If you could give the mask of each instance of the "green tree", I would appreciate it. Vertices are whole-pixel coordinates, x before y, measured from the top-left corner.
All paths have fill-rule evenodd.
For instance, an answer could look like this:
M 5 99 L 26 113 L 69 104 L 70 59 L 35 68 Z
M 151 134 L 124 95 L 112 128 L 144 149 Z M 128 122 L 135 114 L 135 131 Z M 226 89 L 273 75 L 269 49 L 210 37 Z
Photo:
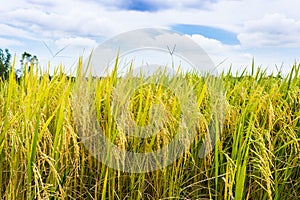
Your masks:
M 9 72 L 11 69 L 10 63 L 11 55 L 12 54 L 10 54 L 8 49 L 4 49 L 6 50 L 4 52 L 0 47 L 0 78 L 7 79 L 9 74 Z
M 36 55 L 32 55 L 29 53 L 25 51 L 22 55 L 21 59 L 20 63 L 21 62 L 22 69 L 23 68 L 25 68 L 25 71 L 28 66 L 28 71 L 30 71 L 31 66 L 32 66 L 38 63 L 38 59 Z

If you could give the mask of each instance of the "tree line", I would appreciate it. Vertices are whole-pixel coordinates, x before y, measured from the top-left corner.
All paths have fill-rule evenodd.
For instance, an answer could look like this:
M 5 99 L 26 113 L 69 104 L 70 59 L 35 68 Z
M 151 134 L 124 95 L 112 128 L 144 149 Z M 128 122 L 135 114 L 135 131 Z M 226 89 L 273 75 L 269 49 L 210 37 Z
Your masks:
M 12 69 L 11 62 L 12 57 L 11 54 L 8 49 L 2 50 L 0 47 L 0 79 L 6 80 L 8 77 Z M 25 51 L 22 55 L 21 58 L 20 62 L 21 68 L 16 70 L 14 73 L 15 73 L 15 75 L 19 77 L 23 75 L 24 70 L 30 70 L 30 66 L 32 66 L 32 64 L 36 64 L 38 61 L 38 59 L 36 55 L 33 55 Z

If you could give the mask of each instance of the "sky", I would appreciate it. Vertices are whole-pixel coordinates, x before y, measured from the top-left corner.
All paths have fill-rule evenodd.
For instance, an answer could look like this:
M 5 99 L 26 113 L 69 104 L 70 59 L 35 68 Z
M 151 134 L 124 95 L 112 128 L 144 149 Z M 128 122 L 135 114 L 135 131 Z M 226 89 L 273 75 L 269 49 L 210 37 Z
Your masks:
M 87 57 L 95 47 L 112 37 L 124 32 L 141 28 L 164 28 L 182 33 L 200 45 L 207 53 L 220 70 L 228 70 L 231 65 L 234 71 L 241 71 L 250 66 L 253 58 L 256 66 L 260 66 L 274 72 L 281 68 L 283 72 L 288 72 L 294 63 L 300 61 L 300 19 L 299 10 L 300 2 L 296 0 L 179 0 L 166 0 L 162 1 L 156 0 L 31 0 L 13 0 L 7 1 L 1 0 L 0 15 L 0 49 L 8 48 L 11 53 L 17 57 L 16 66 L 20 65 L 19 61 L 21 54 L 25 51 L 37 56 L 42 67 L 46 68 L 49 62 L 51 66 L 62 63 L 67 70 L 73 70 L 76 66 L 79 56 Z

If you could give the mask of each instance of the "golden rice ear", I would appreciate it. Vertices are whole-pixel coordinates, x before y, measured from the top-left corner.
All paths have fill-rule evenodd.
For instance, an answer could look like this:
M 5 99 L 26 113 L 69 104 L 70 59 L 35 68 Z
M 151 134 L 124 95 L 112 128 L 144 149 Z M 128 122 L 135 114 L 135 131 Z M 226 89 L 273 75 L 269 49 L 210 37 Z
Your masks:
M 95 124 L 85 124 L 85 118 L 79 118 L 86 129 L 100 126 L 106 132 L 108 139 L 123 150 L 142 152 L 165 146 L 174 135 L 170 134 L 178 127 L 178 119 L 182 118 L 180 103 L 173 93 L 159 85 L 172 78 L 161 79 L 160 84 L 149 84 L 137 89 L 128 103 L 132 115 L 147 122 L 146 111 L 154 118 L 161 109 L 166 108 L 166 121 L 160 120 L 167 127 L 151 138 L 137 138 L 129 136 L 117 128 L 117 124 L 112 113 L 111 98 L 120 78 L 115 76 L 99 79 L 91 76 L 82 78 L 82 71 L 71 81 L 65 72 L 57 67 L 50 81 L 49 74 L 39 70 L 27 73 L 18 81 L 11 75 L 8 80 L 0 80 L 0 197 L 4 199 L 20 200 L 31 199 L 166 199 L 172 198 L 194 199 L 298 199 L 300 190 L 299 177 L 300 93 L 300 65 L 295 65 L 288 75 L 282 78 L 270 77 L 261 70 L 257 73 L 236 77 L 231 73 L 222 73 L 225 101 L 211 101 L 212 91 L 204 78 L 192 73 L 182 76 L 195 91 L 197 110 L 200 114 L 195 129 L 197 133 L 189 148 L 169 166 L 148 173 L 131 173 L 115 170 L 98 161 L 84 145 L 76 121 L 76 112 L 88 113 L 91 107 L 78 107 L 82 110 L 75 110 L 73 104 L 80 104 L 88 101 L 90 106 L 95 108 L 94 116 L 97 120 Z M 217 130 L 223 132 L 217 137 L 208 137 L 216 143 L 209 153 L 202 155 L 203 143 L 207 143 L 208 151 L 212 142 L 206 139 L 207 134 Z M 226 107 L 225 115 L 219 115 L 211 110 L 211 103 Z M 95 152 L 103 150 L 101 143 L 93 142 Z M 225 118 L 222 126 L 214 121 L 218 116 Z M 77 89 L 84 94 L 76 99 L 73 91 Z M 135 84 L 140 79 L 132 78 L 131 84 Z M 179 85 L 178 79 L 174 79 L 173 86 Z M 117 154 L 116 157 L 122 158 L 123 154 Z M 83 66 L 79 61 L 78 70 Z M 157 104 L 151 111 L 150 106 Z M 181 141 L 187 139 L 180 136 Z

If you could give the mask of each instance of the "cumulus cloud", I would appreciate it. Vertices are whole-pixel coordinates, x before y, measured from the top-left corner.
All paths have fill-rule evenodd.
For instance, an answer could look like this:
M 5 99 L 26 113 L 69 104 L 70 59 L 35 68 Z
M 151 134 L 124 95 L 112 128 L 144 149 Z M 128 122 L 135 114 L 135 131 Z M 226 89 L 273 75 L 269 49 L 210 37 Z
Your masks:
M 217 40 L 204 37 L 204 36 L 197 34 L 193 34 L 192 36 L 188 36 L 200 45 L 210 57 L 215 64 L 221 71 L 224 70 L 226 71 L 231 65 L 234 70 L 239 70 L 243 69 L 251 64 L 251 59 L 252 61 L 253 56 L 252 54 L 247 52 L 239 45 L 227 45 Z
M 77 7 L 76 10 L 72 10 L 67 12 L 68 13 L 52 12 L 50 13 L 44 10 L 34 9 L 19 9 L 9 12 L 8 16 L 14 19 L 14 24 L 24 29 L 30 29 L 30 31 L 36 34 L 39 34 L 40 37 L 60 37 L 64 35 L 87 35 L 98 36 L 110 34 L 111 32 L 110 20 L 106 17 L 101 16 L 96 12 L 88 12 L 81 14 L 82 12 L 81 7 Z
M 17 40 L 13 39 L 1 38 L 0 36 L 0 40 L 1 48 L 7 48 L 13 46 L 22 46 L 25 45 L 21 42 Z
M 274 46 L 291 47 L 300 46 L 300 37 L 299 39 L 300 31 L 300 21 L 295 19 L 289 18 L 282 14 L 274 13 L 276 14 L 266 14 L 263 18 L 256 20 L 250 20 L 245 22 L 244 27 L 242 31 L 238 36 L 238 38 L 243 46 L 248 46 L 252 47 L 259 46 Z
M 103 0 L 99 1 L 95 0 L 66 0 L 62 1 L 56 0 L 47 0 L 43 1 L 33 0 L 11 0 L 0 6 L 0 19 L 5 19 L 2 23 L 15 25 L 13 26 L 27 31 L 39 38 L 45 37 L 50 38 L 58 38 L 67 36 L 96 37 L 109 37 L 121 31 L 125 31 L 140 27 L 153 27 L 168 26 L 175 23 L 190 24 L 195 24 L 211 26 L 216 26 L 230 31 L 237 32 L 243 31 L 242 34 L 246 34 L 249 32 L 242 29 L 241 25 L 244 21 L 263 16 L 266 11 L 266 8 L 257 7 L 258 4 L 268 4 L 268 12 L 295 13 L 295 17 L 299 16 L 297 6 L 289 6 L 293 0 L 286 0 L 287 3 L 280 3 L 280 1 L 269 3 L 265 0 L 265 3 L 260 0 L 247 0 L 241 1 L 219 0 L 205 0 L 201 1 L 195 0 L 182 0 L 176 1 L 166 0 L 162 1 L 156 0 Z M 158 12 L 147 12 L 129 11 L 123 6 L 144 4 L 150 7 L 158 7 Z M 239 10 L 239 17 L 236 16 L 236 10 Z M 210 10 L 204 9 L 210 6 Z M 243 35 L 239 36 L 243 39 Z
M 63 48 L 67 46 L 74 47 L 92 48 L 97 46 L 97 42 L 94 40 L 88 38 L 78 37 L 71 37 L 67 38 L 62 38 L 55 41 L 55 45 L 59 48 Z
M 14 37 L 26 39 L 30 39 L 34 40 L 35 39 L 34 35 L 26 30 L 25 30 L 21 28 L 16 27 L 9 25 L 1 23 L 0 24 L 0 36 Z

